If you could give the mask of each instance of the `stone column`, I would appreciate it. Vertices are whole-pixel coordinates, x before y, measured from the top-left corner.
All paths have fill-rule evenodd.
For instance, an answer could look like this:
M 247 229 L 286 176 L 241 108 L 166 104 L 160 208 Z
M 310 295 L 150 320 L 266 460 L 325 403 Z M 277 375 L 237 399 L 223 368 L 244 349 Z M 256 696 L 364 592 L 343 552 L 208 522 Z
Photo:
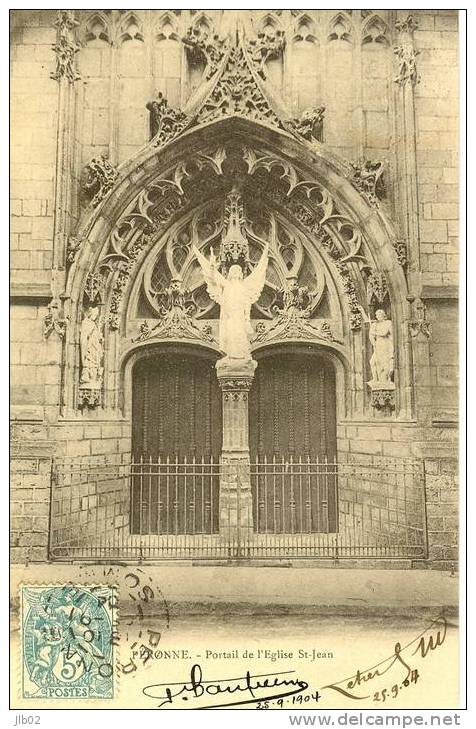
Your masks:
M 250 472 L 248 410 L 248 396 L 257 364 L 254 360 L 236 360 L 225 358 L 216 363 L 217 374 L 222 393 L 223 423 L 223 438 L 221 458 L 220 492 L 219 501 L 219 519 L 220 533 L 229 537 L 235 537 L 239 528 L 240 533 L 249 533 L 253 531 L 252 496 L 251 491 Z

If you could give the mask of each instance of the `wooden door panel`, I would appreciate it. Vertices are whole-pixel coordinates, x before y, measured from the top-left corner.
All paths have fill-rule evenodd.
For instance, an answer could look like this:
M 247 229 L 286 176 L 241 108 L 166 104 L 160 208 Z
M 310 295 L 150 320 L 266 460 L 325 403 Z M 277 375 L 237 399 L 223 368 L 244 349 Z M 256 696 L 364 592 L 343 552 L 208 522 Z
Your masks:
M 132 532 L 142 534 L 209 534 L 218 531 L 218 501 L 219 481 L 216 468 L 205 464 L 218 463 L 221 450 L 222 436 L 222 419 L 221 396 L 213 362 L 207 359 L 164 356 L 138 362 L 133 377 L 133 460 L 135 464 L 131 495 Z
M 142 456 L 147 459 L 169 458 L 190 459 L 194 456 L 218 459 L 221 449 L 221 397 L 214 364 L 209 360 L 166 356 L 138 363 L 134 372 L 133 385 L 133 450 L 135 461 Z
M 336 455 L 335 379 L 333 369 L 323 358 L 287 353 L 261 359 L 259 363 L 250 394 L 250 454 L 252 463 L 268 464 L 255 471 L 266 473 L 254 479 L 255 527 L 260 532 L 282 533 L 333 532 L 337 527 L 337 478 L 324 468 L 305 469 L 306 462 L 334 462 Z

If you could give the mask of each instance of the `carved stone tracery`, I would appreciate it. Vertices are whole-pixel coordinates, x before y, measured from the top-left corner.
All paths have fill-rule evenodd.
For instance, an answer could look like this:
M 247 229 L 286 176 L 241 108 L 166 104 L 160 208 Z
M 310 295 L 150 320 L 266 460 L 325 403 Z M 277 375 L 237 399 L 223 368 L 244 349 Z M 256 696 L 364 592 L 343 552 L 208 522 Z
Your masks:
M 303 180 L 290 163 L 275 155 L 244 148 L 244 158 L 247 163 L 249 175 L 253 175 L 263 169 L 270 173 L 275 169 L 283 170 L 280 176 L 261 181 L 263 192 L 270 195 L 275 202 L 289 211 L 318 241 L 329 256 L 341 277 L 343 287 L 347 297 L 350 313 L 350 326 L 353 330 L 360 328 L 362 321 L 360 305 L 355 286 L 352 279 L 353 275 L 351 264 L 358 263 L 361 270 L 371 267 L 366 254 L 363 237 L 358 225 L 348 217 L 339 213 L 332 198 L 326 189 L 316 181 Z M 287 185 L 287 190 L 279 188 L 279 183 Z M 335 244 L 340 241 L 340 248 Z
M 205 38 L 189 30 L 184 40 L 189 56 L 202 53 L 207 61 L 208 96 L 192 115 L 186 111 L 171 109 L 163 96 L 147 105 L 151 115 L 151 134 L 157 147 L 177 137 L 186 129 L 228 116 L 244 116 L 284 131 L 288 130 L 309 141 L 322 138 L 323 106 L 307 111 L 298 119 L 282 121 L 264 94 L 258 76 L 264 80 L 263 67 L 279 51 L 279 43 L 267 47 L 263 38 L 245 47 L 241 41 L 229 48 L 215 36 Z M 119 329 L 123 296 L 143 255 L 166 228 L 211 191 L 210 170 L 221 177 L 225 150 L 208 154 L 198 153 L 191 159 L 177 165 L 145 188 L 118 221 L 111 233 L 107 250 L 98 263 L 84 292 L 85 301 L 101 300 L 106 306 L 106 318 L 111 329 Z M 304 179 L 291 163 L 267 151 L 247 148 L 244 155 L 249 177 L 264 175 L 268 183 L 263 188 L 259 177 L 256 188 L 302 226 L 337 271 L 348 303 L 351 329 L 358 329 L 363 321 L 357 289 L 362 296 L 361 283 L 356 284 L 361 274 L 372 267 L 365 239 L 356 222 L 338 208 L 330 193 L 318 181 Z M 259 322 L 255 341 L 292 337 L 336 341 L 326 320 L 312 319 L 312 296 L 307 288 L 289 277 L 289 289 L 281 289 L 274 283 L 274 302 L 268 305 L 275 317 L 270 324 Z M 169 285 L 155 292 L 159 322 L 152 325 L 146 320 L 141 325 L 135 342 L 153 338 L 190 338 L 213 342 L 210 325 L 198 326 L 195 320 L 197 309 L 193 298 L 188 302 L 177 280 L 172 278 Z M 383 164 L 365 161 L 354 166 L 352 183 L 376 206 L 382 190 L 379 186 Z M 235 235 L 223 249 L 222 263 L 241 256 L 245 266 L 252 255 L 239 241 L 243 226 L 250 225 L 236 199 Z M 117 173 L 103 181 L 93 166 L 86 187 L 93 197 L 92 205 L 98 205 L 117 180 Z M 166 252 L 178 269 L 186 265 L 190 247 L 177 236 Z M 293 263 L 296 248 L 292 242 L 283 247 L 283 270 Z M 81 244 L 72 239 L 68 255 L 69 262 L 73 261 Z M 202 178 L 196 177 L 197 171 L 206 170 Z M 219 78 L 211 80 L 220 65 Z M 95 279 L 101 279 L 101 286 L 93 286 Z M 252 50 L 252 65 L 247 57 Z

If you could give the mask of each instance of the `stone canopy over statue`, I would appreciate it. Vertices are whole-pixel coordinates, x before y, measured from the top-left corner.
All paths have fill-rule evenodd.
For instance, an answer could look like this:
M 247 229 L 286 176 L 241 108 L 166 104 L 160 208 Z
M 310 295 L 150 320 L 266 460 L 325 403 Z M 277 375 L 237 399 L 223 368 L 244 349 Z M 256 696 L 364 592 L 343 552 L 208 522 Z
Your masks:
M 200 265 L 207 287 L 208 294 L 220 307 L 219 336 L 219 347 L 225 354 L 224 360 L 252 361 L 250 341 L 253 332 L 250 320 L 251 307 L 259 298 L 264 286 L 268 262 L 268 244 L 266 244 L 258 263 L 249 275 L 244 276 L 243 269 L 249 266 L 249 249 L 243 222 L 244 218 L 241 194 L 234 188 L 227 197 L 225 216 L 225 230 L 220 249 L 220 261 L 227 271 L 226 275 L 220 272 L 217 260 L 212 249 L 208 260 L 194 245 L 193 251 Z

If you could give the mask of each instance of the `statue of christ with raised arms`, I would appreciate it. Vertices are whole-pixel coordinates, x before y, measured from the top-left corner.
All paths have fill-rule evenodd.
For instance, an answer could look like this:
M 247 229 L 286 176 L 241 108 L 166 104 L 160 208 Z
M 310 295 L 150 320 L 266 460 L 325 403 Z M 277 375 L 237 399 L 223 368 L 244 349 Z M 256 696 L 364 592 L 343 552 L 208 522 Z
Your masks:
M 212 299 L 220 305 L 219 340 L 220 349 L 225 353 L 226 359 L 251 360 L 250 338 L 253 331 L 250 320 L 251 305 L 258 300 L 264 286 L 268 261 L 268 244 L 266 244 L 260 259 L 253 271 L 244 279 L 241 266 L 236 264 L 230 266 L 228 273 L 226 277 L 219 272 L 216 259 L 212 248 L 208 261 L 194 245 L 193 251 L 199 263 L 205 279 L 208 293 Z

